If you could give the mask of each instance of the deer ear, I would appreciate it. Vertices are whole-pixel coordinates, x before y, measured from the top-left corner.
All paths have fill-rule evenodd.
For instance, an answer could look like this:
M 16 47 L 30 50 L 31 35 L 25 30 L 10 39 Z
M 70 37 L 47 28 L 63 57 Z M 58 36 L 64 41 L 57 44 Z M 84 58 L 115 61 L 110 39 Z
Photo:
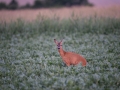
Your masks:
M 62 44 L 63 43 L 63 39 L 59 42 Z
M 56 39 L 55 38 L 54 41 L 57 45 L 58 43 Z

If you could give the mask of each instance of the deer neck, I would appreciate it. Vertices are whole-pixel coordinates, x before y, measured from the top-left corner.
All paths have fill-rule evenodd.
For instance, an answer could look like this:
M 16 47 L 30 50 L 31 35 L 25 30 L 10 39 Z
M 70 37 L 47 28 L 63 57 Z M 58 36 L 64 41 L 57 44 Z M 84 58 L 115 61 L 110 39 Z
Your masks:
M 62 47 L 59 49 L 58 50 L 61 56 L 64 56 L 65 54 L 65 52 L 62 48 Z

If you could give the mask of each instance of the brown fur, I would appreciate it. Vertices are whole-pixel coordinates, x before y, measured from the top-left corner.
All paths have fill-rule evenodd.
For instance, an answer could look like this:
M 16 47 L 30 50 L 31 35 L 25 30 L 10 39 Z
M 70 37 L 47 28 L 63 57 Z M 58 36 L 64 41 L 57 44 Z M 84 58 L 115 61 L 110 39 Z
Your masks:
M 86 66 L 87 62 L 85 58 L 84 59 L 81 55 L 71 52 L 67 52 L 62 49 L 62 45 L 62 41 L 58 43 L 56 40 L 54 40 L 57 46 L 58 46 L 59 43 L 61 46 L 59 47 L 61 48 L 57 50 L 59 51 L 61 58 L 62 56 L 62 58 L 64 62 L 67 66 L 74 65 L 76 65 L 80 63 L 81 61 L 82 65 L 82 66 Z

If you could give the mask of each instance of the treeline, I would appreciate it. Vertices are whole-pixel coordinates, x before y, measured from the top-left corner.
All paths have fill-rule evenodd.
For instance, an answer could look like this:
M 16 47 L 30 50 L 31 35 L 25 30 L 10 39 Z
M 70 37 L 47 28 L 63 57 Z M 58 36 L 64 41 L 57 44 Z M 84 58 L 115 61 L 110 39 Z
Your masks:
M 41 8 L 54 7 L 69 6 L 78 5 L 82 5 L 93 6 L 93 4 L 89 3 L 88 0 L 34 0 L 34 4 L 32 5 L 31 5 L 28 3 L 24 6 L 19 7 L 19 2 L 18 4 L 17 0 L 11 0 L 11 1 L 8 5 L 5 3 L 1 2 L 0 5 L 0 9 L 18 9 L 33 8 Z

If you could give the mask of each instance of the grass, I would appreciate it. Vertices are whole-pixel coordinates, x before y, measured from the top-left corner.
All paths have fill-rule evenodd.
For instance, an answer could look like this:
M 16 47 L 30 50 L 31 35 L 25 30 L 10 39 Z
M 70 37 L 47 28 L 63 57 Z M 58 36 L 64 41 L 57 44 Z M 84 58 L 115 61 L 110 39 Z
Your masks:
M 120 19 L 103 17 L 98 17 L 94 16 L 89 18 L 84 18 L 74 17 L 70 19 L 59 20 L 58 18 L 52 18 L 54 19 L 43 17 L 39 17 L 32 22 L 27 22 L 21 19 L 19 19 L 10 23 L 1 22 L 0 25 L 0 86 L 1 90 L 119 90 L 120 88 L 120 31 Z M 63 46 L 66 51 L 73 51 L 80 54 L 85 57 L 88 63 L 86 67 L 82 67 L 80 64 L 76 66 L 72 66 L 68 67 L 64 65 L 54 43 L 54 38 L 59 39 L 64 39 L 64 43 Z
M 11 20 L 14 21 L 16 21 L 16 19 L 21 18 L 27 21 L 31 21 L 35 20 L 38 15 L 45 16 L 51 18 L 55 17 L 56 16 L 60 18 L 58 19 L 64 19 L 68 18 L 67 19 L 71 17 L 72 14 L 73 16 L 73 14 L 79 17 L 87 18 L 88 17 L 96 15 L 98 17 L 102 17 L 100 16 L 115 18 L 120 18 L 120 5 L 110 5 L 112 6 L 100 7 L 89 7 L 85 6 L 87 7 L 79 6 L 68 7 L 54 8 L 44 8 L 31 10 L 31 9 L 16 10 L 10 11 L 12 10 L 1 10 L 0 13 L 0 21 L 12 22 L 11 21 Z

